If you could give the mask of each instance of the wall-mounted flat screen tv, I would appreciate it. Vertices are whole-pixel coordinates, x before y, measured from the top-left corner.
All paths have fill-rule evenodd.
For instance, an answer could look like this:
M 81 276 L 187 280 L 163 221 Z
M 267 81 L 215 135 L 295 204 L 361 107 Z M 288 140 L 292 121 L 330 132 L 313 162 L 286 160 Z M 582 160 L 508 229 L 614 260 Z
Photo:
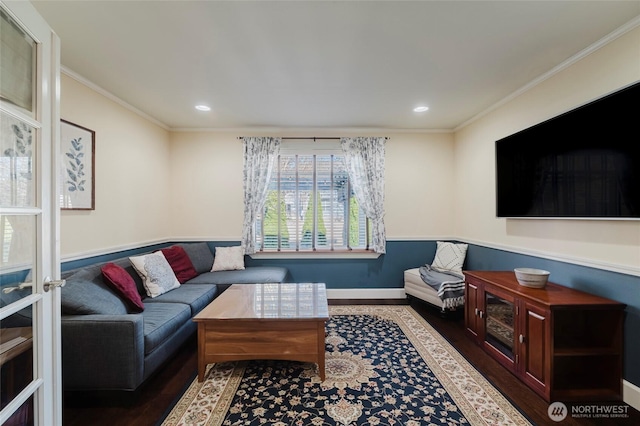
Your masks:
M 636 83 L 563 114 L 504 138 L 496 141 L 496 178 L 497 216 L 508 218 L 556 218 L 619 219 L 640 220 L 640 81 Z

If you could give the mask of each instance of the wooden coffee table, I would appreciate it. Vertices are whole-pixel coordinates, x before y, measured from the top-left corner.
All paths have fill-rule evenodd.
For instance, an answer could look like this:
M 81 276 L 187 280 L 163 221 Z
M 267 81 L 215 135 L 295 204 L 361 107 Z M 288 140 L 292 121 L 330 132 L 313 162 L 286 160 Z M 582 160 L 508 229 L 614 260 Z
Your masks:
M 217 362 L 266 359 L 299 361 L 317 363 L 321 380 L 325 380 L 325 323 L 329 318 L 325 283 L 274 283 L 272 284 L 235 284 L 231 286 L 193 318 L 198 324 L 198 380 L 203 381 L 207 364 Z

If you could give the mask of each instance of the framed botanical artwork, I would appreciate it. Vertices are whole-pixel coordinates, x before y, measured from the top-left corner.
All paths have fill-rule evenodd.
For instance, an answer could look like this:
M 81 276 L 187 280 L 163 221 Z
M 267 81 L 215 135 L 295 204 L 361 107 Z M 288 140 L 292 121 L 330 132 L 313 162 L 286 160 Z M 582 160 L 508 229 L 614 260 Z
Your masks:
M 60 180 L 61 184 L 60 199 L 60 208 L 64 210 L 95 210 L 95 133 L 91 130 L 65 120 L 61 120 L 61 140 L 60 149 L 61 161 Z

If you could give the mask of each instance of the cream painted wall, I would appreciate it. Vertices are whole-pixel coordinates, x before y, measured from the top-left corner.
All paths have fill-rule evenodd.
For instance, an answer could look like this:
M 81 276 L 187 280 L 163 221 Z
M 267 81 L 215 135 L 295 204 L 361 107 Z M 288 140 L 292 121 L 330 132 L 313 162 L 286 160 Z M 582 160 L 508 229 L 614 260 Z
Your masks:
M 452 133 L 400 134 L 391 135 L 386 147 L 385 198 L 385 223 L 388 239 L 450 239 L 454 231 L 454 216 L 450 213 L 455 207 L 457 200 L 454 184 L 454 150 Z
M 243 212 L 243 187 L 242 182 L 243 152 L 241 142 L 237 140 L 238 134 L 232 134 L 208 132 L 172 132 L 171 137 L 171 180 L 172 201 L 171 210 L 172 220 L 171 233 L 178 239 L 230 240 L 235 241 L 239 240 L 242 234 Z
M 131 246 L 136 247 L 146 243 L 166 239 L 170 236 L 170 195 L 169 188 L 170 176 L 169 135 L 167 131 L 104 96 L 63 72 L 61 76 L 61 118 L 96 131 L 95 166 L 95 211 L 73 211 L 65 210 L 61 211 L 60 232 L 61 254 L 64 259 L 86 255 L 93 252 L 107 252 Z
M 640 79 L 640 29 L 638 28 L 608 44 L 455 133 L 456 190 L 459 195 L 456 199 L 455 235 L 460 239 L 529 254 L 537 254 L 640 275 L 640 221 L 556 220 L 508 220 L 495 218 L 495 176 L 494 143 L 499 139 L 581 105 Z
M 242 196 L 242 145 L 236 133 L 204 132 L 169 132 L 134 113 L 70 76 L 62 74 L 61 117 L 96 131 L 96 209 L 92 211 L 61 211 L 61 251 L 64 260 L 162 241 L 186 239 L 239 240 L 242 232 L 243 201 Z M 387 142 L 386 171 L 386 226 L 389 239 L 448 238 L 453 234 L 453 217 L 450 213 L 456 200 L 449 195 L 454 193 L 453 133 L 384 134 L 391 139 Z M 359 136 L 364 134 L 321 134 L 315 131 L 311 136 Z M 287 136 L 287 132 L 282 132 L 272 136 Z
M 453 237 L 493 247 L 549 257 L 638 274 L 640 267 L 640 222 L 549 220 L 508 220 L 495 218 L 494 141 L 613 91 L 640 78 L 640 61 L 638 55 L 640 29 L 635 29 L 453 134 L 447 133 L 388 133 L 386 168 L 386 225 L 389 239 L 429 239 Z M 96 131 L 96 211 L 63 211 L 61 216 L 61 245 L 63 258 L 171 239 L 239 240 L 242 226 L 242 146 L 236 133 L 204 132 L 169 132 L 63 73 L 61 108 L 63 118 Z M 358 136 L 337 130 L 314 133 L 307 136 Z M 291 129 L 270 136 L 288 136 Z
M 240 240 L 242 232 L 243 202 L 242 175 L 242 145 L 237 136 L 253 136 L 247 132 L 240 134 L 209 132 L 171 132 L 172 235 L 178 240 L 185 239 Z M 434 238 L 453 235 L 453 217 L 450 213 L 455 201 L 453 187 L 453 134 L 385 134 L 390 139 L 386 146 L 385 220 L 388 239 L 413 238 Z M 354 136 L 343 133 L 337 134 L 319 134 L 315 132 L 305 136 Z M 281 134 L 260 134 L 264 136 L 288 136 Z M 295 135 L 300 137 L 304 132 L 298 131 Z

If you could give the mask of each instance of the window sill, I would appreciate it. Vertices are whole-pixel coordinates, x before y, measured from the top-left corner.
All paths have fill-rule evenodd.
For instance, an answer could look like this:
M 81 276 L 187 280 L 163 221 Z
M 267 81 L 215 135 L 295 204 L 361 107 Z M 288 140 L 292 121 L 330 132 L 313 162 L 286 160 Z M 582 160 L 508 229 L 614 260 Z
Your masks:
M 254 259 L 377 259 L 381 254 L 368 250 L 345 250 L 323 251 L 317 250 L 319 251 L 269 251 L 257 252 L 248 256 Z

